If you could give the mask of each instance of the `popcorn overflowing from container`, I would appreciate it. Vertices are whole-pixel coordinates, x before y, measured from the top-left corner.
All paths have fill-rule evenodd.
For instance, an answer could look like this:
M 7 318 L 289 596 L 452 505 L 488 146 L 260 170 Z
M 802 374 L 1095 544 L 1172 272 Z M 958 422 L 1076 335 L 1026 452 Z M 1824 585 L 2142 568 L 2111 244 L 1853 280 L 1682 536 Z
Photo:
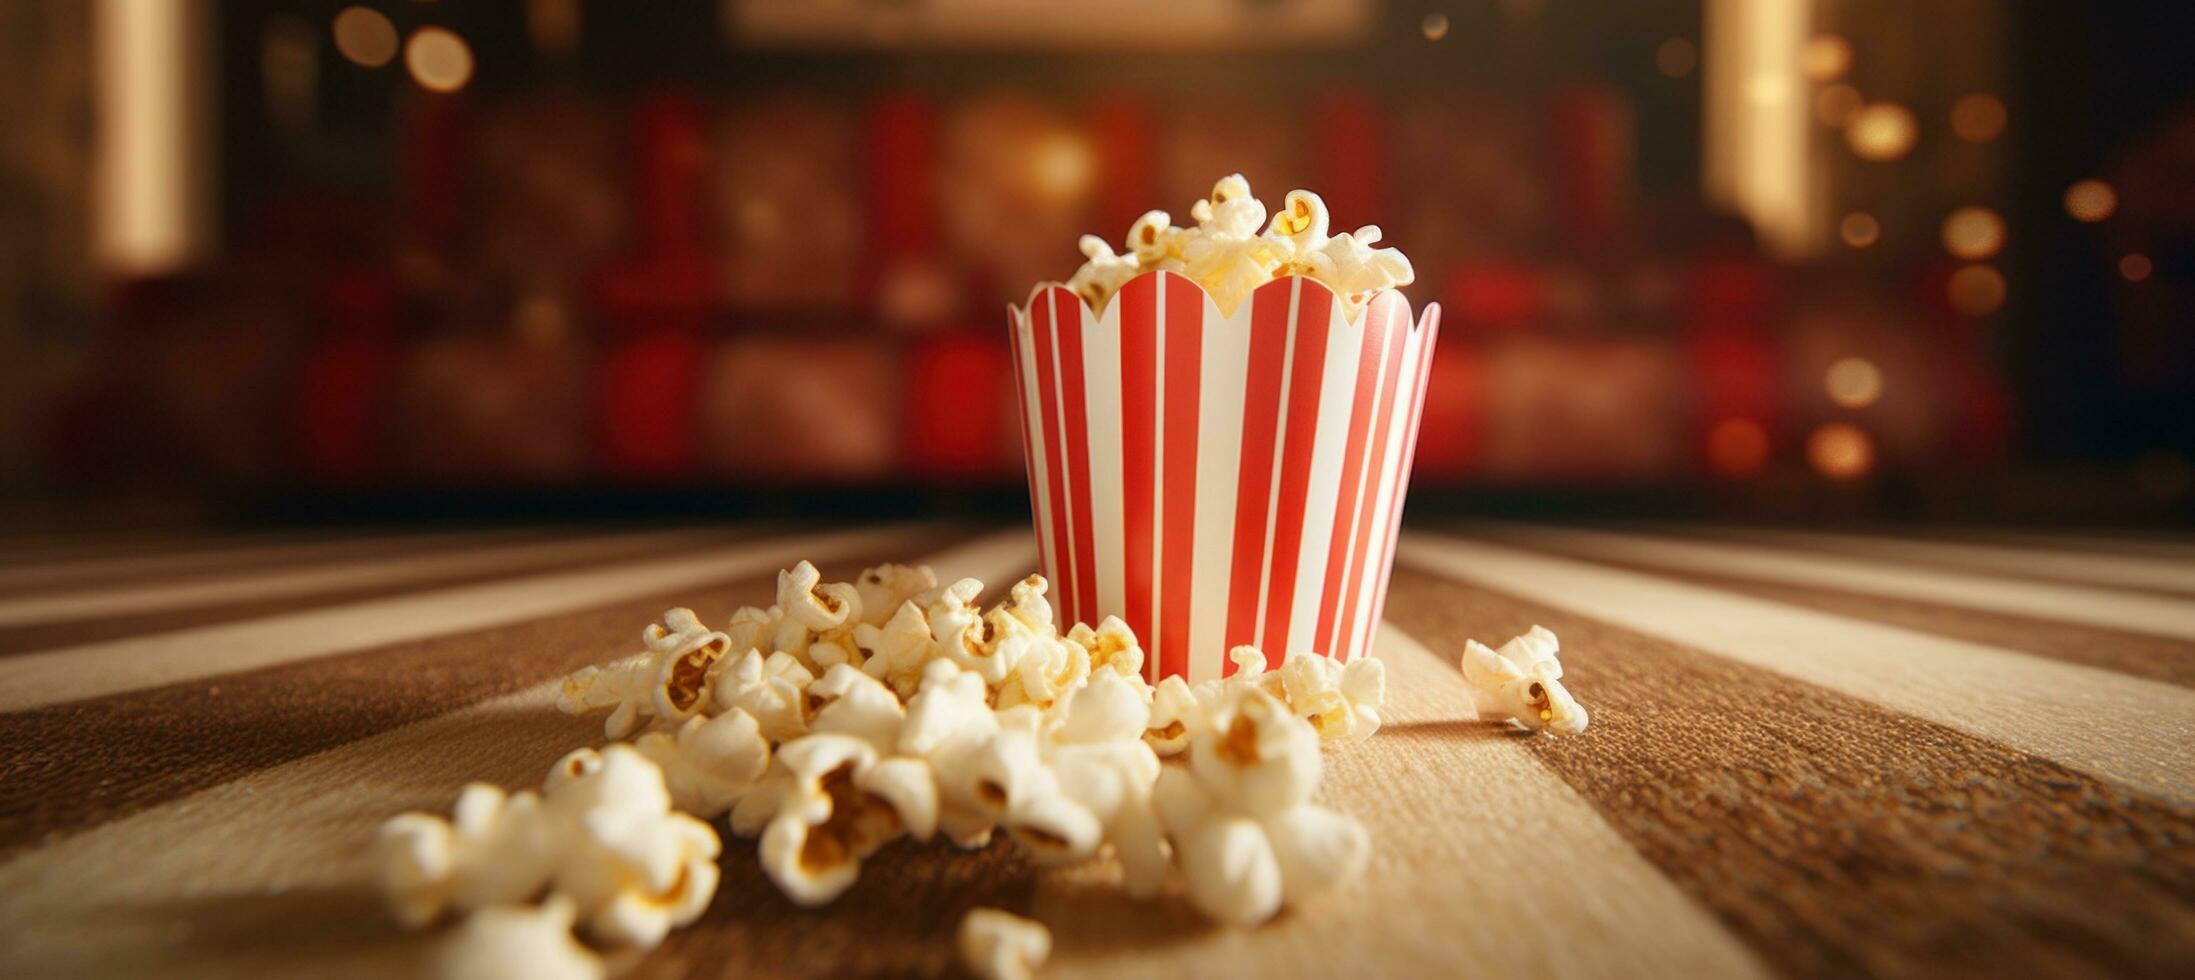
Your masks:
M 553 765 L 538 792 L 472 784 L 460 792 L 450 816 L 406 812 L 383 825 L 373 849 L 381 890 L 406 928 L 462 916 L 437 947 L 436 966 L 447 976 L 602 976 L 601 950 L 652 948 L 707 909 L 719 882 L 720 830 L 753 841 L 763 874 L 792 902 L 813 909 L 843 896 L 885 845 L 904 838 L 966 849 L 989 847 L 997 836 L 1036 866 L 1117 861 L 1125 894 L 1147 900 L 1173 889 L 1212 921 L 1247 929 L 1353 882 L 1367 867 L 1374 841 L 1356 817 L 1316 801 L 1323 751 L 1374 736 L 1386 698 L 1385 666 L 1366 651 L 1313 652 L 1308 636 L 1342 637 L 1331 611 L 1268 653 L 1239 643 L 1202 669 L 1147 650 L 1141 638 L 1162 632 L 1123 609 L 1063 624 L 1045 575 L 1029 575 L 987 610 L 976 605 L 985 585 L 972 579 L 941 583 L 927 566 L 884 565 L 841 584 L 804 561 L 779 574 L 774 605 L 742 608 L 715 626 L 682 608 L 645 627 L 637 655 L 567 676 L 555 702 L 566 714 L 603 716 L 606 747 L 577 749 Z M 1322 199 L 1294 190 L 1271 218 L 1240 175 L 1231 175 L 1192 208 L 1193 228 L 1153 210 L 1132 225 L 1121 252 L 1092 235 L 1080 242 L 1087 261 L 1065 285 L 1096 314 L 1137 277 L 1165 272 L 1188 276 L 1226 316 L 1266 282 L 1297 275 L 1326 285 L 1352 323 L 1380 292 L 1412 282 L 1409 260 L 1380 242 L 1376 225 L 1333 236 Z M 1587 714 L 1564 687 L 1555 635 L 1537 626 L 1495 650 L 1470 641 L 1460 664 L 1477 712 L 1552 735 L 1582 732 Z M 1029 977 L 1051 952 L 1047 928 L 996 909 L 975 909 L 960 926 L 957 943 L 967 970 L 982 977 Z M 1337 506 L 1330 519 L 1372 532 Z

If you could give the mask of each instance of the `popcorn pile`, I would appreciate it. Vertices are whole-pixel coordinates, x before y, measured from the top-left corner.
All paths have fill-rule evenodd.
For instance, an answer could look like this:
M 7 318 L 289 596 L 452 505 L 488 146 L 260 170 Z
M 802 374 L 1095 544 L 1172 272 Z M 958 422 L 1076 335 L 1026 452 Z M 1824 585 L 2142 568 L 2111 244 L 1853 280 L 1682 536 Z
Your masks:
M 1415 270 L 1397 248 L 1375 248 L 1383 234 L 1375 224 L 1329 237 L 1327 208 L 1318 194 L 1300 189 L 1289 192 L 1268 225 L 1266 207 L 1252 195 L 1248 182 L 1239 173 L 1219 180 L 1208 198 L 1196 202 L 1191 211 L 1196 227 L 1172 227 L 1167 211 L 1150 210 L 1133 224 L 1125 242 L 1126 252 L 1116 254 L 1104 239 L 1085 234 L 1078 244 L 1087 260 L 1065 285 L 1099 313 L 1119 289 L 1138 274 L 1158 270 L 1179 272 L 1198 282 L 1228 316 L 1263 282 L 1297 274 L 1323 282 L 1343 300 L 1346 316 L 1353 320 L 1376 292 L 1413 283 Z
M 1248 926 L 1357 877 L 1369 858 L 1369 837 L 1356 819 L 1310 802 L 1321 774 L 1320 743 L 1363 739 L 1378 729 L 1385 681 L 1381 662 L 1294 655 L 1276 668 L 1255 648 L 1236 648 L 1232 676 L 1191 686 L 1177 676 L 1150 685 L 1137 636 L 1117 618 L 1059 629 L 1041 575 L 1018 581 L 993 609 L 975 606 L 985 587 L 973 578 L 940 585 L 928 567 L 889 565 L 867 570 L 855 583 L 828 583 L 806 561 L 780 574 L 775 605 L 739 609 L 717 630 L 682 608 L 642 631 L 643 653 L 613 665 L 581 669 L 563 681 L 557 705 L 568 714 L 606 713 L 607 747 L 573 751 L 553 767 L 539 793 L 471 784 L 449 818 L 410 812 L 386 822 L 375 844 L 382 886 L 400 922 L 415 928 L 454 912 L 472 916 L 449 940 L 443 965 L 460 974 L 514 944 L 541 975 L 590 976 L 601 967 L 587 948 L 569 941 L 572 926 L 597 946 L 649 948 L 705 910 L 718 883 L 716 818 L 757 844 L 763 871 L 793 901 L 812 908 L 832 901 L 857 882 L 863 861 L 901 836 L 980 848 L 1001 831 L 1035 862 L 1049 866 L 1113 855 L 1131 896 L 1151 897 L 1177 872 L 1193 905 L 1215 920 Z M 963 931 L 1003 976 L 1044 956 L 1026 933 L 980 922 Z

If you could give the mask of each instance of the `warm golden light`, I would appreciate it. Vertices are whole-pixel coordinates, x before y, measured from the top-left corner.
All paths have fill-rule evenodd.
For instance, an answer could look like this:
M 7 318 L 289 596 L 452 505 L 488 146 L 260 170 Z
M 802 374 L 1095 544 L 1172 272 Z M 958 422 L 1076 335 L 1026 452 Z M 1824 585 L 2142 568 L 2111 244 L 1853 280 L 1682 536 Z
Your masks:
M 1864 159 L 1881 162 L 1897 159 L 1911 151 L 1918 134 L 1917 122 L 1911 111 L 1895 103 L 1882 102 L 1868 105 L 1854 112 L 1847 120 L 1845 131 L 1848 143 L 1853 151 Z
M 2007 121 L 2007 110 L 2002 101 L 1986 93 L 1973 93 L 1958 99 L 1951 110 L 1950 120 L 1953 130 L 1961 139 L 1974 143 L 1984 143 L 1994 140 L 2002 133 Z
M 454 33 L 440 27 L 427 27 L 415 32 L 406 44 L 405 51 L 406 64 L 413 78 L 420 86 L 434 92 L 449 93 L 463 88 L 472 76 L 474 64 L 471 51 L 464 41 Z
M 1809 462 L 1819 472 L 1828 477 L 1841 480 L 1854 479 L 1868 474 L 1874 468 L 1875 454 L 1873 442 L 1865 432 L 1855 426 L 1844 423 L 1831 423 L 1818 427 L 1809 437 L 1807 451 Z
M 1094 180 L 1097 165 L 1093 149 L 1081 139 L 1067 135 L 1061 135 L 1047 141 L 1036 150 L 1032 157 L 1038 184 L 1046 193 L 1062 198 L 1073 198 L 1084 192 Z
M 1849 84 L 1838 83 L 1824 87 L 1816 96 L 1814 107 L 1817 119 L 1825 125 L 1843 127 L 1864 104 L 1864 98 L 1858 90 Z
M 1880 236 L 1880 224 L 1874 216 L 1865 212 L 1854 212 L 1845 216 L 1840 223 L 1840 236 L 1847 245 L 1854 248 L 1866 248 L 1876 243 Z
M 1824 386 L 1831 400 L 1842 407 L 1850 409 L 1865 408 L 1879 399 L 1882 389 L 1882 375 L 1874 363 L 1862 357 L 1846 357 L 1834 362 L 1825 374 Z
M 2065 193 L 2063 201 L 2065 210 L 2075 219 L 2084 222 L 2093 223 L 2107 220 L 2115 211 L 2118 203 L 2114 188 L 2103 181 L 2095 179 L 2084 179 L 2069 186 Z
M 1966 206 L 1953 211 L 1945 220 L 1941 229 L 1942 242 L 1947 251 L 1959 258 L 1970 261 L 1979 261 L 1991 257 L 2002 249 L 2006 236 L 2006 226 L 2001 217 L 1991 209 L 1978 206 Z
M 1421 22 L 1421 29 L 1424 37 L 1431 41 L 1439 41 L 1446 36 L 1450 28 L 1450 20 L 1444 13 L 1428 13 Z
M 363 67 L 376 68 L 386 64 L 395 57 L 398 49 L 398 34 L 392 22 L 381 12 L 362 6 L 350 6 L 337 13 L 332 25 L 333 40 L 338 51 L 347 59 Z
M 88 6 L 90 166 L 88 176 L 89 252 L 100 271 L 125 276 L 166 276 L 194 266 L 212 253 L 217 235 L 214 187 L 218 170 L 210 156 L 220 130 L 213 114 L 213 95 L 221 90 L 215 77 L 215 13 L 209 0 L 101 0 Z
M 1798 57 L 1812 31 L 1814 0 L 1704 0 L 1699 55 L 1702 59 L 1702 184 L 1710 204 L 1746 218 L 1766 252 L 1781 258 L 1798 259 L 1816 255 L 1829 241 L 1829 215 L 1814 172 L 1820 166 L 1808 117 L 1808 83 L 1799 70 Z
M 2146 255 L 2137 252 L 2126 254 L 2118 264 L 2118 269 L 2122 277 L 2131 282 L 2142 282 L 2149 278 L 2153 271 L 2153 263 Z
M 1681 78 L 1689 75 L 1697 68 L 1698 52 L 1696 47 L 1689 39 L 1673 37 L 1663 41 L 1656 50 L 1655 61 L 1657 70 L 1668 78 Z
M 1833 34 L 1821 34 L 1810 38 L 1801 52 L 1801 68 L 1808 79 L 1818 82 L 1829 82 L 1842 77 L 1852 64 L 1853 52 L 1850 43 L 1843 37 Z
M 1766 465 L 1770 451 L 1769 437 L 1761 424 L 1750 418 L 1730 417 L 1719 420 L 1710 428 L 1706 448 L 1708 465 L 1717 475 L 1732 478 L 1751 476 L 1759 473 Z
M 1954 310 L 1964 315 L 1980 317 L 1995 312 L 2004 302 L 2007 292 L 2007 283 L 2002 274 L 1993 267 L 1985 264 L 1977 264 L 1964 267 L 1952 274 L 1947 284 L 1947 300 Z

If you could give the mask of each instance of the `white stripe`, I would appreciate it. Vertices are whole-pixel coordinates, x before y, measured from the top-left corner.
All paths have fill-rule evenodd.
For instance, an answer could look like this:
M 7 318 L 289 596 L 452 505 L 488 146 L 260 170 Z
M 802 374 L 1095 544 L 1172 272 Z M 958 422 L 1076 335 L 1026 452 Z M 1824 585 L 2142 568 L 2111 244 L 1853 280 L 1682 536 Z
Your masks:
M 1918 599 L 1973 609 L 2056 620 L 2195 640 L 2195 601 L 2078 586 L 1911 567 L 1903 564 L 1751 546 L 1555 528 L 1490 529 L 1488 533 L 1518 540 L 1582 549 L 1614 559 L 1904 599 Z
M 1303 278 L 1298 277 L 1291 280 L 1289 305 L 1272 446 L 1272 472 L 1265 506 L 1266 518 L 1261 556 L 1263 564 L 1258 571 L 1259 601 L 1252 629 L 1253 645 L 1265 647 L 1264 626 L 1269 603 L 1273 600 L 1270 575 L 1274 554 L 1279 487 L 1287 455 L 1285 449 L 1289 411 L 1289 401 Z
M 558 682 L 553 682 L 346 744 L 246 776 L 22 853 L 0 866 L 0 938 L 11 975 L 30 977 L 260 974 L 286 976 L 427 976 L 413 957 L 442 931 L 400 935 L 372 893 L 366 847 L 379 823 L 407 808 L 446 814 L 464 781 L 479 780 L 514 788 L 536 786 L 550 764 L 572 748 L 600 743 L 601 719 L 564 717 L 552 707 Z M 993 583 L 1013 581 L 1034 557 L 1025 531 L 983 538 L 921 559 L 947 577 L 972 576 Z
M 2049 550 L 1899 537 L 1780 530 L 1683 527 L 1683 532 L 1706 534 L 1727 540 L 1816 549 L 1860 557 L 1943 566 L 1992 576 L 2009 571 L 2096 586 L 2195 592 L 2195 561 L 2128 555 L 2097 555 L 2057 549 Z
M 261 618 L 100 642 L 0 659 L 0 711 L 14 711 L 200 679 L 472 629 L 479 629 L 769 570 L 801 557 L 823 560 L 860 550 L 874 550 L 906 537 L 907 525 L 823 534 L 775 537 L 672 559 L 640 560 L 596 568 L 523 577 L 417 595 L 364 601 Z
M 1021 338 L 1020 353 L 1023 367 L 1021 395 L 1028 429 L 1030 454 L 1026 466 L 1032 493 L 1032 516 L 1045 574 L 1055 582 L 1059 580 L 1058 552 L 1051 533 L 1051 499 L 1047 480 L 1049 432 L 1043 421 L 1040 383 L 1036 358 L 1035 325 L 1033 315 L 1022 315 L 1016 328 Z
M 1242 446 L 1250 357 L 1253 296 L 1233 323 L 1221 316 L 1216 304 L 1206 296 L 1202 301 L 1203 336 L 1196 507 L 1195 602 L 1187 680 L 1195 682 L 1218 677 L 1225 661 L 1227 621 L 1230 607 Z
M 1377 637 L 1390 674 L 1387 728 L 1368 742 L 1323 752 L 1322 799 L 1362 819 L 1373 841 L 1372 865 L 1356 885 L 1250 931 L 1171 926 L 1172 908 L 1127 906 L 1101 873 L 1076 868 L 1038 876 L 1031 915 L 1051 926 L 1057 941 L 1045 977 L 1137 979 L 1150 976 L 1665 977 L 1765 978 L 1773 974 L 1730 929 L 1649 862 L 1581 796 L 1518 741 L 1477 727 L 1463 682 L 1453 666 L 1390 626 Z M 1123 944 L 1140 919 L 1164 938 Z
M 671 549 L 724 538 L 723 533 L 684 530 L 615 535 L 567 540 L 535 541 L 505 546 L 467 549 L 451 553 L 411 554 L 301 568 L 280 568 L 82 592 L 0 599 L 0 627 L 105 616 L 126 616 L 229 603 L 280 598 L 514 569 L 551 562 L 570 562 L 652 547 Z
M 1357 371 L 1363 350 L 1361 328 L 1348 322 L 1338 297 L 1328 306 L 1329 323 L 1304 508 L 1289 518 L 1301 522 L 1296 578 L 1286 648 L 1267 652 L 1269 657 L 1283 658 L 1295 652 L 1329 653 L 1323 637 L 1316 636 L 1320 607 L 1327 592 L 1327 572 L 1343 474 L 1343 461 L 1354 404 Z
M 1097 579 L 1096 595 L 1099 607 L 1089 619 L 1093 626 L 1106 615 L 1120 615 L 1125 609 L 1125 574 L 1123 545 L 1125 533 L 1124 455 L 1119 311 L 1122 304 L 1116 299 L 1084 334 L 1090 458 L 1094 568 Z
M 1802 680 L 2016 748 L 2107 780 L 2189 805 L 2195 798 L 2195 690 L 2109 671 L 1786 605 L 1642 574 L 1475 541 L 1413 535 L 1401 544 L 1401 560 L 1444 576 L 1501 590 Z

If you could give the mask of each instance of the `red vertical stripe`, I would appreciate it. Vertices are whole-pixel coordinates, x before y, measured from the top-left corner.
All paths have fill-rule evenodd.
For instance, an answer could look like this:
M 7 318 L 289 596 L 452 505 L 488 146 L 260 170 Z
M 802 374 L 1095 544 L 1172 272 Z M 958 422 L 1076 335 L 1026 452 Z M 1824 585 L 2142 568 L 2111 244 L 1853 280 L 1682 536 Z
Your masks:
M 1195 512 L 1204 303 L 1204 294 L 1189 281 L 1168 272 L 1165 294 L 1166 316 L 1165 358 L 1164 523 L 1161 622 L 1158 633 L 1164 674 L 1186 673 L 1189 665 L 1195 535 L 1193 525 Z
M 1301 289 L 1284 440 L 1278 496 L 1271 505 L 1276 517 L 1267 593 L 1263 645 L 1270 658 L 1284 657 L 1288 644 L 1294 594 L 1299 575 L 1310 471 L 1316 440 L 1326 349 L 1330 332 L 1333 295 L 1328 289 L 1307 285 Z
M 1335 652 L 1339 647 L 1338 616 L 1348 574 L 1356 569 L 1351 546 L 1361 528 L 1356 518 L 1359 495 L 1377 468 L 1365 454 L 1378 399 L 1388 394 L 1382 384 L 1387 341 L 1395 319 L 1388 307 L 1376 304 L 1364 312 L 1361 329 L 1362 340 L 1347 437 L 1342 460 L 1341 479 L 1314 642 L 1313 652 Z M 1392 378 L 1386 378 L 1385 385 L 1391 386 Z
M 1114 299 L 1122 306 L 1120 319 L 1124 518 L 1124 618 L 1141 637 L 1155 637 L 1151 618 L 1154 581 L 1154 504 L 1156 361 L 1155 329 L 1157 277 L 1140 277 L 1129 282 Z
M 1224 647 L 1258 643 L 1256 615 L 1265 557 L 1266 520 L 1289 322 L 1291 285 L 1284 283 L 1261 287 L 1252 297 L 1251 335 L 1237 493 L 1228 616 Z M 1223 665 L 1223 673 L 1232 673 L 1233 664 Z
M 1073 561 L 1071 578 L 1057 593 L 1066 609 L 1068 622 L 1094 621 L 1096 604 L 1095 539 L 1092 523 L 1092 492 L 1085 384 L 1082 301 L 1070 292 L 1057 288 L 1047 291 L 1056 313 L 1064 414 L 1067 481 Z
M 1035 365 L 1042 410 L 1042 441 L 1047 451 L 1046 470 L 1046 491 L 1051 511 L 1050 527 L 1054 566 L 1049 570 L 1061 589 L 1069 587 L 1072 573 L 1066 497 L 1064 483 L 1064 441 L 1061 431 L 1061 412 L 1056 380 L 1056 303 L 1049 293 L 1038 296 L 1031 308 L 1037 322 L 1033 333 L 1037 353 Z
M 1410 392 L 1410 418 L 1399 469 L 1394 502 L 1386 536 L 1376 563 L 1371 568 L 1376 571 L 1378 584 L 1360 645 L 1360 652 L 1369 654 L 1372 632 L 1383 617 L 1385 600 L 1391 574 L 1393 554 L 1401 520 L 1405 495 L 1414 460 L 1425 391 L 1438 333 L 1438 306 L 1432 306 L 1424 313 L 1423 340 L 1416 382 Z
M 1410 325 L 1406 305 L 1397 310 L 1398 299 L 1390 302 L 1383 298 L 1373 303 L 1373 311 L 1383 311 L 1400 326 L 1387 353 L 1387 362 L 1383 367 L 1386 378 L 1384 390 L 1376 409 L 1376 423 L 1369 459 L 1371 479 L 1366 493 L 1359 502 L 1355 521 L 1357 530 L 1353 543 L 1353 569 L 1344 598 L 1340 647 L 1353 643 L 1363 626 L 1358 609 L 1367 583 L 1378 576 L 1369 566 L 1385 528 L 1375 526 L 1374 515 L 1377 504 L 1379 484 L 1384 475 L 1384 460 L 1394 431 L 1393 419 L 1398 399 L 1405 397 L 1397 388 L 1410 380 L 1403 376 Z M 1328 651 L 1337 656 L 1346 656 L 1344 649 Z

